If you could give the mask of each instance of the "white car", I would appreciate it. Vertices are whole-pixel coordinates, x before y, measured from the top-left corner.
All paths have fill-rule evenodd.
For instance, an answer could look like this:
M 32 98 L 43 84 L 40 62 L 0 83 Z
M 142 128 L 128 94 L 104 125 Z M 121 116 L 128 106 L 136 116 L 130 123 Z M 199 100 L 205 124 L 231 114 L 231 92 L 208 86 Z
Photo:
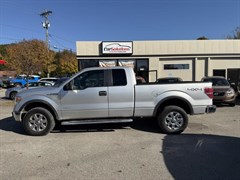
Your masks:
M 14 100 L 17 93 L 24 90 L 27 90 L 27 84 L 23 85 L 25 86 L 19 87 L 14 87 L 10 88 L 5 91 L 5 96 L 6 98 Z M 45 86 L 53 86 L 54 84 L 53 82 L 43 81 L 40 81 L 36 82 L 32 82 L 28 83 L 28 87 L 29 89 Z
M 38 81 L 46 81 L 55 83 L 56 82 L 60 79 L 59 78 L 51 77 L 47 78 L 42 78 Z

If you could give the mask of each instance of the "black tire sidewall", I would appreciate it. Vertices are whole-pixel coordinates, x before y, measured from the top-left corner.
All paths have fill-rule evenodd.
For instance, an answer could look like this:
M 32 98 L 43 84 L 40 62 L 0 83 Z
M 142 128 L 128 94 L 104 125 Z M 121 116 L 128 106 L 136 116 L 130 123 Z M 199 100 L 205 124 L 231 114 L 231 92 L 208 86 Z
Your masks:
M 10 95 L 10 99 L 13 100 L 15 99 L 17 92 L 13 91 L 15 92 L 11 92 Z M 14 98 L 11 96 L 14 95 Z
M 160 129 L 163 133 L 170 134 L 179 134 L 185 130 L 188 124 L 188 116 L 186 112 L 181 108 L 177 106 L 169 106 L 165 107 L 161 113 L 160 112 L 157 118 L 158 124 Z M 183 118 L 183 125 L 180 129 L 176 130 L 170 130 L 165 124 L 165 119 L 167 115 L 171 112 L 173 112 L 171 111 L 177 112 L 181 114 Z
M 55 124 L 54 118 L 52 114 L 46 109 L 45 108 L 37 107 L 38 108 L 34 108 L 30 110 L 29 110 L 23 119 L 22 123 L 24 128 L 27 133 L 27 134 L 35 136 L 42 136 L 46 135 L 54 128 Z M 44 115 L 47 119 L 47 125 L 46 129 L 42 130 L 44 131 L 39 132 L 33 131 L 29 126 L 29 120 L 32 115 L 36 113 L 40 113 Z

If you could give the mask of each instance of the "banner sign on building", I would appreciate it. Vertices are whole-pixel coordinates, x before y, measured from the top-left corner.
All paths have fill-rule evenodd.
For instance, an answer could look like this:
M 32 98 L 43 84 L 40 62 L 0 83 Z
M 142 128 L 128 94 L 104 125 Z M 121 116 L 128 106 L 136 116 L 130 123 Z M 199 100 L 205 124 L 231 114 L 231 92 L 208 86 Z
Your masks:
M 119 62 L 119 66 L 130 67 L 134 68 L 135 64 L 135 61 L 133 60 L 119 60 L 118 64 Z
M 133 43 L 131 42 L 102 42 L 102 54 L 132 54 L 133 52 Z
M 116 60 L 111 60 L 113 61 L 109 60 L 109 61 L 100 60 L 99 63 L 99 67 L 115 67 L 116 65 Z

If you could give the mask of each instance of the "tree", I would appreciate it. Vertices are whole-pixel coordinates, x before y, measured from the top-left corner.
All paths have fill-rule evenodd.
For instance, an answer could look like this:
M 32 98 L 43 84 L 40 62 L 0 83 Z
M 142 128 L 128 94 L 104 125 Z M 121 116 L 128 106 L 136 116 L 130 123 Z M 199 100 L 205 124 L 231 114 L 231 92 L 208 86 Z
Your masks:
M 16 70 L 18 74 L 23 73 L 27 75 L 34 74 L 41 72 L 46 73 L 50 72 L 54 70 L 54 66 L 51 65 L 54 59 L 54 52 L 48 50 L 47 46 L 46 45 L 43 41 L 38 40 L 34 39 L 36 40 L 24 40 L 16 44 L 7 47 L 8 61 L 8 67 L 11 69 Z
M 238 27 L 233 31 L 232 35 L 229 35 L 228 34 L 227 39 L 240 39 L 240 27 Z
M 197 38 L 197 40 L 210 40 L 206 37 L 204 36 L 200 36 L 202 37 Z
M 7 45 L 0 45 L 0 60 L 4 60 L 7 61 L 7 54 L 6 49 Z M 0 70 L 6 70 L 6 65 L 0 65 Z
M 61 51 L 63 52 L 59 52 L 56 54 L 55 61 L 55 62 L 57 66 L 56 70 L 56 74 L 60 75 L 61 76 L 65 76 L 73 74 L 77 72 L 78 70 L 78 66 L 76 58 L 76 56 L 72 51 L 66 50 Z

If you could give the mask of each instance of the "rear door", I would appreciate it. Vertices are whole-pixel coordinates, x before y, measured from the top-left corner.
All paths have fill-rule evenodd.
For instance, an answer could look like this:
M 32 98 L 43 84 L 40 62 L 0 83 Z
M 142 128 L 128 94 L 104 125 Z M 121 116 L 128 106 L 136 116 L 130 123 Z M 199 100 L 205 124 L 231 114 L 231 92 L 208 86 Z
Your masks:
M 61 107 L 62 117 L 65 119 L 76 119 L 99 118 L 104 118 L 108 117 L 108 89 L 106 80 L 107 70 L 90 70 L 83 73 L 76 77 L 65 86 L 69 86 L 73 87 L 73 90 L 65 90 L 68 88 L 64 88 L 61 92 Z
M 127 71 L 124 70 L 126 69 L 113 69 L 108 71 L 110 73 L 108 77 L 110 77 L 109 82 L 108 92 L 109 96 L 109 117 L 131 117 L 133 116 L 134 106 L 134 86 L 130 79 L 127 78 Z

